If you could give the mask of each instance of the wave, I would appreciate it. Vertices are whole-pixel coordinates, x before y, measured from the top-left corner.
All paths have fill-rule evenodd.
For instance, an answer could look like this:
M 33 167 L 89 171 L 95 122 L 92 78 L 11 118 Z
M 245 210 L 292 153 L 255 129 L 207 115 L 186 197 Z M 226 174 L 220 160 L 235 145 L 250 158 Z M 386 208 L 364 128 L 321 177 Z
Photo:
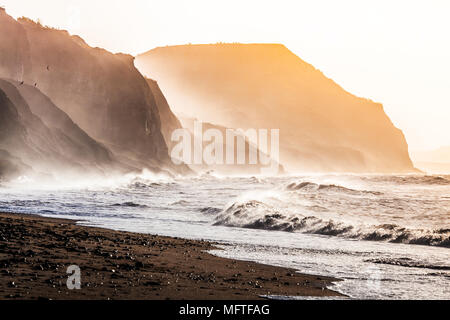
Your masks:
M 231 205 L 217 216 L 214 225 L 219 225 L 235 227 L 293 232 L 298 232 L 331 236 L 336 236 L 354 239 L 397 243 L 416 244 L 433 246 L 450 247 L 450 229 L 427 230 L 423 229 L 409 229 L 394 224 L 372 225 L 352 225 L 348 223 L 340 222 L 329 219 L 328 220 L 313 216 L 307 216 L 296 213 L 292 213 L 286 214 L 266 203 L 254 200 L 250 200 L 242 203 L 236 202 Z
M 191 204 L 187 201 L 185 200 L 180 200 L 172 203 L 171 202 L 171 206 L 176 205 L 181 205 L 183 206 Z
M 450 179 L 447 178 L 449 177 L 437 176 L 425 176 L 421 179 L 417 180 L 422 183 L 429 184 L 446 185 L 450 185 Z
M 138 189 L 136 190 L 142 189 L 146 189 L 157 188 L 163 185 L 161 183 L 151 182 L 133 181 L 135 182 L 130 183 L 127 187 L 131 189 Z
M 148 206 L 132 202 L 126 202 L 122 203 L 119 203 L 113 204 L 113 206 L 118 207 L 129 207 L 144 208 L 148 208 Z
M 207 207 L 199 209 L 200 212 L 204 214 L 207 214 L 214 215 L 219 213 L 222 212 L 222 209 L 217 208 L 213 207 Z
M 28 207 L 43 206 L 47 206 L 52 203 L 51 202 L 38 200 L 14 200 L 10 201 L 1 201 L 0 204 L 0 209 L 8 209 L 12 207 Z
M 386 182 L 398 184 L 402 184 L 425 185 L 450 185 L 450 176 L 446 175 L 408 175 L 406 176 L 381 176 L 365 177 L 361 177 L 362 180 L 373 182 Z
M 417 268 L 431 269 L 436 270 L 443 270 L 447 271 L 450 270 L 450 265 L 434 265 L 426 263 L 415 261 L 410 258 L 379 258 L 375 259 L 368 259 L 364 261 L 379 264 L 395 265 L 404 267 Z
M 353 189 L 338 185 L 332 184 L 318 184 L 311 182 L 303 182 L 295 183 L 295 182 L 289 184 L 286 188 L 286 190 L 291 191 L 296 191 L 300 190 L 305 191 L 325 192 L 329 192 L 344 193 L 356 195 L 367 194 L 378 195 L 382 195 L 383 193 L 375 191 L 363 190 L 359 190 Z

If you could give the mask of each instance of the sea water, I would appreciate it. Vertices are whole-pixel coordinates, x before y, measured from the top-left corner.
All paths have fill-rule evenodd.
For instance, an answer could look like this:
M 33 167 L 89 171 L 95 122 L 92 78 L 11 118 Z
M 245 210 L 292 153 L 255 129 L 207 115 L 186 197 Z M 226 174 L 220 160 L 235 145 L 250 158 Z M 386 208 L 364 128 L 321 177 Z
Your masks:
M 83 225 L 169 236 L 218 241 L 224 250 L 212 250 L 215 255 L 298 269 L 299 272 L 340 278 L 344 280 L 335 283 L 329 287 L 355 299 L 450 299 L 450 176 L 408 175 L 346 175 L 338 174 L 271 177 L 223 177 L 211 175 L 192 177 L 170 177 L 147 173 L 95 180 L 65 181 L 64 177 L 53 183 L 47 184 L 25 177 L 0 186 L 0 211 L 36 214 L 44 216 L 76 219 Z

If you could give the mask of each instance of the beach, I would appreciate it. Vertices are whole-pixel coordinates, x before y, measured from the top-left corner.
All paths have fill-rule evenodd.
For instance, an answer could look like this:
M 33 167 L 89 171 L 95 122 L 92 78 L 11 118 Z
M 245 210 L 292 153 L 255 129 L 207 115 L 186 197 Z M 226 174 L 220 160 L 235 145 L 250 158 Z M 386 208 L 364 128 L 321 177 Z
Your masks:
M 338 279 L 297 273 L 294 269 L 282 268 L 244 261 L 222 258 L 209 254 L 209 250 L 217 250 L 216 243 L 118 231 L 78 225 L 76 220 L 49 218 L 25 214 L 0 213 L 0 299 L 61 300 L 76 299 L 97 300 L 112 300 L 181 299 L 191 300 L 200 299 L 236 299 L 243 300 L 264 299 L 267 295 L 280 296 L 341 296 L 341 294 L 327 289 L 330 284 Z M 79 266 L 81 273 L 81 289 L 69 290 L 67 286 L 67 268 L 72 265 Z

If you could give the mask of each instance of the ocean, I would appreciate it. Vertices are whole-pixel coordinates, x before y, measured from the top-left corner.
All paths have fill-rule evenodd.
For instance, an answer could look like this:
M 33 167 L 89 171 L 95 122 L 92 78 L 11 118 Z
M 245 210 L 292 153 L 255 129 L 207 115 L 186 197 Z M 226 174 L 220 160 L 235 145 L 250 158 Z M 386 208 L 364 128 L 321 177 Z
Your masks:
M 362 175 L 326 174 L 271 177 L 224 177 L 207 174 L 195 177 L 172 177 L 144 172 L 139 175 L 128 175 L 86 180 L 60 177 L 58 181 L 47 183 L 24 177 L 12 182 L 0 184 L 0 211 L 35 214 L 50 217 L 76 219 L 83 225 L 185 238 L 217 241 L 221 250 L 211 251 L 215 255 L 293 268 L 300 272 L 344 279 L 329 287 L 355 299 L 450 299 L 450 175 Z M 279 299 L 299 299 L 299 297 L 271 297 Z

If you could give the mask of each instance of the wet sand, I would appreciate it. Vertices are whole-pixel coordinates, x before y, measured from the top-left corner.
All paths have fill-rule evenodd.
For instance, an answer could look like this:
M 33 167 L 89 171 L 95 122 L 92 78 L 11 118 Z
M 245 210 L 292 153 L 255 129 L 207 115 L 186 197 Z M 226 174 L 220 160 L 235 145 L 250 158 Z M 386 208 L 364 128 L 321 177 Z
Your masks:
M 0 300 L 11 299 L 52 299 L 56 300 L 79 299 L 113 299 L 120 300 L 139 299 L 185 299 L 189 300 L 226 299 L 262 299 L 261 295 L 318 296 L 340 296 L 340 294 L 324 288 L 337 279 L 299 274 L 294 270 L 217 257 L 205 252 L 216 248 L 214 243 L 110 230 L 77 225 L 75 221 L 18 214 L 0 213 Z M 81 290 L 69 290 L 66 284 L 68 276 L 66 272 L 69 265 L 78 265 L 81 270 Z

